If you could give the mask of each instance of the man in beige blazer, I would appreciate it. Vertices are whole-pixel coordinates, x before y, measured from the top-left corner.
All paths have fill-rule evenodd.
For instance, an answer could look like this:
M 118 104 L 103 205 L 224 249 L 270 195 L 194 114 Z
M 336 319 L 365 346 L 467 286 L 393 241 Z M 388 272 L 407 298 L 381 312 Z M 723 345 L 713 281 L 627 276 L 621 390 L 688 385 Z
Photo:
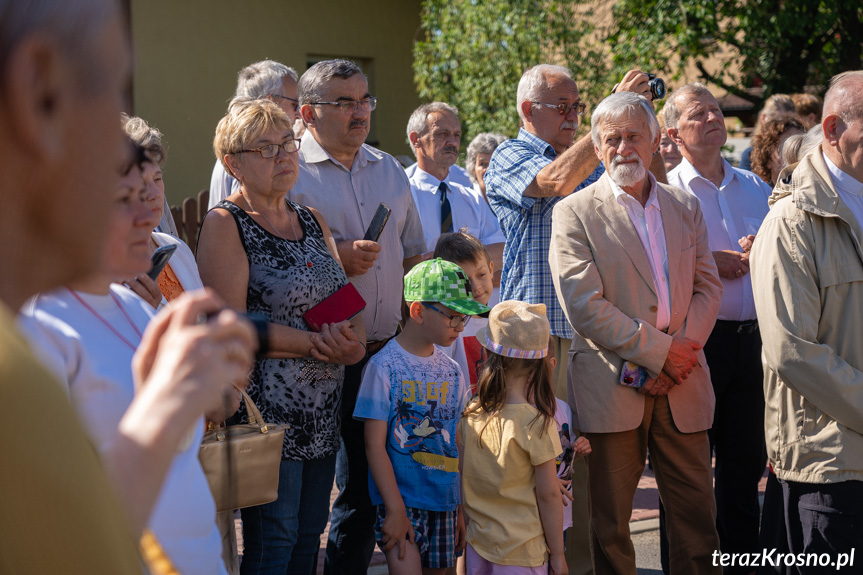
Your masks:
M 592 137 L 596 151 L 608 170 L 597 183 L 559 202 L 554 209 L 549 263 L 558 297 L 575 332 L 570 353 L 569 386 L 573 423 L 590 439 L 593 449 L 588 465 L 595 573 L 635 573 L 635 556 L 628 527 L 633 499 L 649 447 L 661 497 L 667 509 L 671 573 L 721 573 L 714 552 L 719 550 L 707 431 L 713 422 L 714 396 L 702 347 L 714 326 L 722 290 L 698 199 L 678 189 L 658 183 L 646 169 L 660 141 L 659 126 L 650 103 L 643 97 L 624 92 L 607 97 L 592 114 Z M 624 362 L 631 362 L 625 373 Z

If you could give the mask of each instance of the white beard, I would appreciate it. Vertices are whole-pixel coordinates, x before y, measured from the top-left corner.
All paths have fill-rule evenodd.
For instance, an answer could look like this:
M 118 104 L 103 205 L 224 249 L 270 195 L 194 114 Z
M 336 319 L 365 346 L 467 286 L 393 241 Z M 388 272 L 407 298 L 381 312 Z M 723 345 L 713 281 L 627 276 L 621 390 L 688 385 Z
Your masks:
M 642 182 L 646 176 L 646 171 L 643 163 L 639 156 L 634 156 L 638 160 L 637 164 L 628 163 L 624 164 L 619 163 L 625 156 L 616 155 L 608 168 L 609 177 L 621 188 L 634 186 Z M 631 156 L 626 158 L 630 159 Z

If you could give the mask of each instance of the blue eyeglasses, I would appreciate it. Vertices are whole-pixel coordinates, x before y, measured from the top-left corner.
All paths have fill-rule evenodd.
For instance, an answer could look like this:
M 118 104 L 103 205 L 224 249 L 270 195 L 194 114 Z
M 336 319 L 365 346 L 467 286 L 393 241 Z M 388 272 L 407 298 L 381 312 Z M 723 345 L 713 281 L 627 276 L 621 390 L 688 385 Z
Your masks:
M 443 311 L 439 309 L 433 305 L 429 303 L 423 302 L 424 306 L 428 307 L 449 318 L 449 326 L 452 328 L 457 328 L 461 325 L 462 326 L 466 326 L 471 318 L 473 316 L 467 315 L 453 315 Z

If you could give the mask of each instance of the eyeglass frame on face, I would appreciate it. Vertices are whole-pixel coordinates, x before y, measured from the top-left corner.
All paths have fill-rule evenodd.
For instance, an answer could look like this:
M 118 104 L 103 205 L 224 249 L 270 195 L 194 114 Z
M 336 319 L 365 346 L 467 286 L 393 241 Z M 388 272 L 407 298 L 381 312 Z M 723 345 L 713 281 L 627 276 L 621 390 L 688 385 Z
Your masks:
M 298 106 L 299 106 L 299 101 L 296 99 L 281 95 L 277 94 L 269 94 L 270 97 L 279 98 L 287 100 L 293 103 Z
M 464 329 L 472 317 L 473 316 L 466 314 L 459 316 L 450 314 L 441 310 L 427 302 L 422 302 L 422 305 L 426 306 L 443 315 L 449 318 L 449 327 L 456 329 L 461 325 Z
M 586 104 L 580 101 L 570 105 L 566 103 L 555 104 L 551 104 L 540 102 L 531 102 L 532 104 L 544 106 L 548 108 L 555 109 L 557 110 L 559 115 L 567 117 L 572 109 L 576 109 L 577 116 L 582 116 L 586 109 Z
M 283 149 L 287 154 L 296 153 L 300 150 L 301 140 L 297 138 L 290 138 L 280 144 L 269 144 L 259 148 L 238 150 L 238 151 L 232 153 L 241 153 L 258 152 L 263 159 L 271 159 L 277 157 L 279 153 L 279 149 Z M 264 155 L 264 150 L 271 149 L 276 148 L 273 154 L 269 156 Z M 293 144 L 294 149 L 290 150 L 288 148 L 288 144 Z
M 325 105 L 336 106 L 341 112 L 353 112 L 359 108 L 362 112 L 370 112 L 375 110 L 378 99 L 379 98 L 370 96 L 361 100 L 349 100 L 347 99 L 334 102 L 328 102 L 324 101 L 318 102 L 311 102 L 308 104 L 314 106 L 321 105 Z M 368 102 L 368 110 L 362 108 L 365 102 Z

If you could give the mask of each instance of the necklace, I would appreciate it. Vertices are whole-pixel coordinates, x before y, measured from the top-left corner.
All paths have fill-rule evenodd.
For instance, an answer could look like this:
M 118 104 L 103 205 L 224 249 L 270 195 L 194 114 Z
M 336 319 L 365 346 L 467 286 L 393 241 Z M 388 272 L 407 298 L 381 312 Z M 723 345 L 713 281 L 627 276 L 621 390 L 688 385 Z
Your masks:
M 137 350 L 137 346 L 132 343 L 97 311 L 91 306 L 75 291 L 67 287 L 67 289 L 78 302 L 93 315 L 122 341 L 134 351 Z M 124 308 L 121 302 L 113 292 L 110 292 L 110 295 L 121 312 L 138 337 L 140 342 L 143 335 Z
M 312 269 L 313 265 L 310 259 L 304 245 L 300 240 L 300 238 L 296 230 L 294 223 L 287 206 L 287 199 L 285 202 L 285 209 L 287 213 L 292 231 L 295 237 L 294 241 L 300 244 L 305 258 L 307 267 Z M 265 220 L 281 239 L 288 241 L 268 219 L 262 212 L 255 210 L 247 196 L 241 191 L 240 193 L 252 211 L 257 212 Z M 297 212 L 297 218 L 299 218 L 299 214 Z

